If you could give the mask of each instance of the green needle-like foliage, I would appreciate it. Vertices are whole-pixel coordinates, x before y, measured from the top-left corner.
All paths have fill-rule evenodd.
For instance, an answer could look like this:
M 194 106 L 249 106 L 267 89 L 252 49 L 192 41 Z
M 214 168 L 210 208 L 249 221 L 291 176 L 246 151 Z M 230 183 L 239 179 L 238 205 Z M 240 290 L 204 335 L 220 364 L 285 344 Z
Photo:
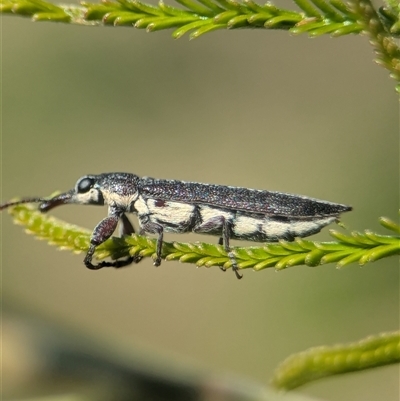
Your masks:
M 317 379 L 342 373 L 358 371 L 366 369 L 400 362 L 400 332 L 391 332 L 369 337 L 357 342 L 345 345 L 327 346 L 315 347 L 300 353 L 292 355 L 277 368 L 271 383 L 277 388 L 289 390 L 300 386 Z
M 191 31 L 190 38 L 196 38 L 206 33 L 217 29 L 250 28 L 286 29 L 293 33 L 301 33 L 306 32 L 313 36 L 328 34 L 339 36 L 351 33 L 360 33 L 364 28 L 363 23 L 359 21 L 360 17 L 345 3 L 340 0 L 294 0 L 295 5 L 301 10 L 288 10 L 277 7 L 269 2 L 263 5 L 259 5 L 252 0 L 239 1 L 235 0 L 176 0 L 182 7 L 178 8 L 167 4 L 160 0 L 156 7 L 137 0 L 104 0 L 100 3 L 94 3 L 83 1 L 81 6 L 71 5 L 54 5 L 43 0 L 0 0 L 1 12 L 31 16 L 36 20 L 49 20 L 82 24 L 128 25 L 149 31 L 174 28 L 173 37 L 178 38 Z
M 81 5 L 63 4 L 56 5 L 43 0 L 0 0 L 0 12 L 6 14 L 15 14 L 32 17 L 34 21 L 51 21 L 85 25 L 94 25 L 133 26 L 139 29 L 145 29 L 149 32 L 173 28 L 172 37 L 179 38 L 188 32 L 191 40 L 206 33 L 221 29 L 252 28 L 288 30 L 292 34 L 308 33 L 311 38 L 327 34 L 335 37 L 350 34 L 367 33 L 377 53 L 377 62 L 389 70 L 391 77 L 400 82 L 400 50 L 393 38 L 400 35 L 400 6 L 398 0 L 387 0 L 385 6 L 376 11 L 370 0 L 353 0 L 349 3 L 338 0 L 293 0 L 296 10 L 281 9 L 270 2 L 261 5 L 251 0 L 176 0 L 180 7 L 169 6 L 162 0 L 155 6 L 136 0 L 103 0 L 100 4 L 82 1 Z M 400 83 L 396 89 L 400 92 Z
M 358 263 L 362 265 L 386 257 L 400 254 L 400 238 L 395 235 L 380 235 L 367 230 L 362 233 L 356 232 L 345 234 L 330 229 L 330 234 L 337 241 L 331 242 L 320 242 L 298 239 L 293 242 L 281 241 L 277 243 L 270 243 L 260 247 L 236 247 L 232 250 L 236 257 L 239 269 L 251 268 L 258 271 L 270 267 L 280 270 L 293 266 L 300 265 L 316 266 L 329 263 L 336 263 L 339 268 L 352 263 Z M 84 252 L 88 250 L 91 231 L 64 222 L 51 216 L 40 213 L 33 205 L 17 205 L 8 209 L 16 223 L 25 226 L 27 232 L 47 241 L 61 249 L 69 249 L 75 252 Z M 164 242 L 162 256 L 167 260 L 178 260 L 183 263 L 190 263 L 200 266 L 208 267 L 217 266 L 227 268 L 231 267 L 231 263 L 223 246 L 204 243 L 172 243 Z M 112 237 L 96 249 L 95 257 L 99 259 L 109 258 L 114 259 L 136 255 L 144 257 L 155 257 L 156 240 L 145 236 L 133 235 L 120 238 Z M 381 219 L 381 225 L 399 234 L 400 228 L 398 224 L 387 219 Z
M 400 6 L 398 0 L 396 5 L 383 7 L 380 14 L 383 18 L 383 20 L 375 10 L 370 0 L 353 0 L 352 4 L 352 8 L 355 14 L 363 18 L 359 21 L 363 26 L 363 31 L 369 35 L 370 39 L 370 43 L 374 46 L 377 57 L 376 61 L 390 71 L 390 76 L 398 82 L 400 82 L 400 50 L 393 37 L 399 33 L 400 26 L 399 22 L 400 10 Z M 400 83 L 396 88 L 400 93 Z
M 387 30 L 395 36 L 400 36 L 400 1 L 396 0 L 387 0 L 387 5 L 379 9 L 380 16 L 382 17 L 382 22 L 385 26 L 386 30 Z

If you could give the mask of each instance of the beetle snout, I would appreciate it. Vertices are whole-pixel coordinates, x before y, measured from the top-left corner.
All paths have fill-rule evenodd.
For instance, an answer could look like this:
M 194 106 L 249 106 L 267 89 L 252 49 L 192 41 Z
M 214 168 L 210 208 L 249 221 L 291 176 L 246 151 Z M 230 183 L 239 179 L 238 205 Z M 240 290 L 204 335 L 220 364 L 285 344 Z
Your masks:
M 43 213 L 44 213 L 60 205 L 71 203 L 73 191 L 68 191 L 70 192 L 63 193 L 52 198 L 48 200 L 41 202 L 39 206 L 39 210 Z

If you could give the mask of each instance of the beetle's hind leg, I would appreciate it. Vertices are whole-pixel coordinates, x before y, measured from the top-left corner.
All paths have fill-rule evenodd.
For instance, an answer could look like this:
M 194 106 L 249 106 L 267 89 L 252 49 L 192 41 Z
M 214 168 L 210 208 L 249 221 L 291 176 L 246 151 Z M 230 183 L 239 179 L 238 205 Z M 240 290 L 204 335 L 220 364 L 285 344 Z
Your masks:
M 215 216 L 203 222 L 200 226 L 197 227 L 192 231 L 202 233 L 213 232 L 221 230 L 222 234 L 218 241 L 218 245 L 223 245 L 225 250 L 227 253 L 232 265 L 232 269 L 239 280 L 243 277 L 238 271 L 238 268 L 235 256 L 231 250 L 229 243 L 230 236 L 232 229 L 232 223 L 227 219 L 223 216 Z M 219 266 L 222 271 L 227 271 L 223 266 Z
M 220 237 L 218 241 L 218 245 L 223 246 L 224 244 L 224 242 L 223 237 Z M 226 270 L 226 268 L 222 266 L 219 266 L 219 267 L 224 273 Z
M 229 243 L 231 228 L 231 223 L 223 217 L 222 234 L 222 236 L 219 241 L 223 240 L 225 250 L 227 253 L 232 265 L 232 270 L 233 270 L 235 274 L 237 279 L 241 279 L 243 276 L 239 273 L 236 258 L 231 249 Z M 222 269 L 225 270 L 227 269 Z

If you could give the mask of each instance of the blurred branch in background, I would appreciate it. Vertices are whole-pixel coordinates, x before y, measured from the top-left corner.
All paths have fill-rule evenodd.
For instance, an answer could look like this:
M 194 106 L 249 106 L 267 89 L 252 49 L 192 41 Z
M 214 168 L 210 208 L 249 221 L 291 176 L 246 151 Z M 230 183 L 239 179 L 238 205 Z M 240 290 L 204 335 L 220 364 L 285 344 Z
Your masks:
M 159 356 L 149 355 L 137 350 L 128 349 L 124 350 L 112 343 L 108 344 L 86 339 L 59 326 L 54 326 L 32 313 L 28 316 L 5 306 L 2 324 L 2 339 L 3 347 L 2 364 L 3 382 L 2 395 L 4 400 L 18 397 L 25 400 L 100 401 L 165 401 L 187 401 L 233 400 L 242 401 L 317 401 L 317 400 L 294 394 L 279 393 L 253 382 L 227 375 L 220 376 L 197 369 Z M 313 348 L 290 357 L 278 368 L 273 379 L 273 386 L 283 389 L 291 389 L 323 377 L 399 362 L 400 358 L 400 334 L 397 332 L 368 338 L 358 343 L 342 346 Z
M 2 342 L 3 346 L 2 365 L 3 382 L 2 399 L 16 399 L 43 401 L 168 401 L 208 401 L 212 400 L 237 401 L 319 401 L 294 394 L 282 394 L 266 388 L 256 383 L 225 375 L 221 376 L 188 366 L 184 366 L 176 361 L 153 355 L 147 355 L 140 350 L 124 349 L 112 342 L 108 344 L 100 341 L 88 340 L 77 334 L 64 329 L 59 325 L 55 326 L 35 314 L 29 313 L 29 317 L 5 306 L 2 324 Z

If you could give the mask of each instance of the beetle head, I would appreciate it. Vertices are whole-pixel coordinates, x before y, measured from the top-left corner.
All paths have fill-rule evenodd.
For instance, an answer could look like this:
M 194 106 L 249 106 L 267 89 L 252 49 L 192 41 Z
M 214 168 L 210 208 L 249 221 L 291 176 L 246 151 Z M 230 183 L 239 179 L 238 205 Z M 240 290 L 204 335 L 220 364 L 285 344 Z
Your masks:
M 67 204 L 81 204 L 100 205 L 104 205 L 104 199 L 101 191 L 97 184 L 97 177 L 93 175 L 87 175 L 80 178 L 77 182 L 74 189 L 56 196 L 50 199 L 42 201 L 39 206 L 39 210 L 42 212 L 46 212 L 60 205 Z
M 38 197 L 25 198 L 20 200 L 7 202 L 0 205 L 0 211 L 13 206 L 26 203 L 39 203 L 39 211 L 46 212 L 60 205 L 69 204 L 104 205 L 106 204 L 113 205 L 126 210 L 130 209 L 132 202 L 138 197 L 138 183 L 141 179 L 133 173 L 105 173 L 97 175 L 87 175 L 80 178 L 73 189 L 55 196 L 49 199 Z

